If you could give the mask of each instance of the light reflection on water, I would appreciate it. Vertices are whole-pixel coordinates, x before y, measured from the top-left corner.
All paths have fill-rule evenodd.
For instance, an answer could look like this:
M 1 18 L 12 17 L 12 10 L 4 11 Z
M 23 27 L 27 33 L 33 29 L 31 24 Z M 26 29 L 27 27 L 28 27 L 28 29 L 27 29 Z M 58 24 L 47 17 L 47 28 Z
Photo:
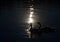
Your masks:
M 27 38 L 31 38 L 34 39 L 34 38 L 38 37 L 38 34 L 33 34 L 29 31 L 30 30 L 30 28 L 24 30 L 27 32 L 27 35 L 28 37 Z M 32 34 L 32 35 L 31 34 Z
M 35 19 L 34 18 L 36 17 L 37 18 L 37 16 L 35 16 L 34 18 L 32 18 L 34 14 L 35 15 L 36 12 L 34 12 L 35 9 L 34 9 L 34 7 L 32 6 L 33 4 L 31 5 L 31 7 L 29 8 L 30 9 L 30 13 L 29 13 L 29 23 L 32 23 L 38 21 L 38 20 L 43 21 L 43 19 L 45 19 L 44 15 L 42 14 L 43 17 L 42 18 L 43 18 L 42 20 L 40 20 L 41 17 L 41 15 L 39 16 L 38 17 L 40 17 L 40 18 L 37 19 L 37 20 Z M 25 32 L 27 33 L 28 38 L 31 38 L 31 32 L 29 31 L 30 30 L 30 28 L 25 29 Z M 32 35 L 34 39 L 36 37 L 38 36 L 39 37 L 38 35 L 40 34 L 34 34 Z M 48 34 L 44 34 L 44 33 L 41 34 L 45 37 L 45 36 L 48 36 Z M 45 14 L 45 13 L 44 13 Z M 38 15 L 39 15 L 39 14 Z M 47 15 L 47 14 L 46 15 Z M 36 20 L 36 21 L 35 21 Z M 45 20 L 44 20 L 45 21 Z
M 27 30 L 26 28 L 27 35 L 28 33 L 28 38 L 32 38 L 30 36 L 31 32 L 29 32 L 30 28 L 28 28 Z
M 27 33 L 27 38 L 33 39 L 40 38 L 38 39 L 43 38 L 55 38 L 56 37 L 55 33 L 43 33 L 43 32 L 39 34 L 38 33 L 36 34 L 31 35 L 31 34 L 30 30 L 29 32 L 30 28 L 26 29 L 25 28 L 25 32 Z M 32 36 L 32 37 L 31 38 L 31 36 Z

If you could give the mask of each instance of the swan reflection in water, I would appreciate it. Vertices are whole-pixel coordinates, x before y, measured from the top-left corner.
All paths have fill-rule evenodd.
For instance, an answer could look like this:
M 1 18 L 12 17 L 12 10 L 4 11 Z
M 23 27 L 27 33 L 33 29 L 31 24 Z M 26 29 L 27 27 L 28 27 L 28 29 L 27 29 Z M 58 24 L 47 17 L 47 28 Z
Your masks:
M 32 28 L 32 23 L 30 23 L 30 28 L 26 29 L 27 33 L 30 39 L 31 38 L 40 37 L 42 33 L 46 33 L 47 34 L 51 32 L 55 32 L 57 30 L 50 28 L 52 27 L 47 27 L 41 28 L 41 26 L 40 22 L 36 23 L 39 25 L 39 28 L 35 29 L 36 28 Z

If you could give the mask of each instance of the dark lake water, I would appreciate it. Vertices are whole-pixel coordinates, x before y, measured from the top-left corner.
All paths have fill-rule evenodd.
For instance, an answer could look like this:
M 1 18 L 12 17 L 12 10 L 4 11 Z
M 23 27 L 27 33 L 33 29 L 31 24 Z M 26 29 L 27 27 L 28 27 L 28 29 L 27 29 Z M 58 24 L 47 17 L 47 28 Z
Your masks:
M 35 11 L 34 9 L 34 16 L 33 14 L 34 18 L 33 16 L 35 22 L 39 22 L 37 21 L 41 22 L 42 27 L 48 26 L 53 27 L 57 28 L 56 29 L 56 32 L 52 33 L 47 33 L 49 34 L 42 33 L 39 37 L 37 34 L 34 38 L 33 36 L 33 39 L 30 38 L 28 33 L 27 33 L 26 29 L 28 29 L 29 24 L 27 23 L 29 15 L 28 12 L 29 14 L 28 10 L 29 12 L 29 8 L 25 7 L 27 3 L 26 4 L 27 0 L 26 1 L 22 0 L 20 1 L 4 1 L 6 2 L 2 1 L 1 2 L 1 9 L 0 13 L 1 11 L 0 20 L 0 42 L 60 42 L 60 2 L 59 1 L 55 1 L 49 0 L 51 1 L 45 0 L 47 1 L 42 1 L 40 5 L 40 2 L 36 1 L 34 2 L 36 2 L 34 7 Z

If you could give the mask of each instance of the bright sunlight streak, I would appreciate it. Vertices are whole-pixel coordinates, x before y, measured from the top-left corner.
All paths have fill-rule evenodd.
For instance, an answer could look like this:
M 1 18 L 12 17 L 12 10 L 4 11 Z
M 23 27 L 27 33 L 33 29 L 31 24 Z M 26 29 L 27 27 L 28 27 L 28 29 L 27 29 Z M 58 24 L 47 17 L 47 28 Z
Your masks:
M 33 14 L 35 12 L 30 12 L 30 14 Z
M 30 14 L 30 19 L 32 16 L 32 14 Z
M 29 23 L 32 23 L 33 21 L 33 19 L 31 18 L 29 18 Z
M 30 10 L 34 10 L 34 8 L 30 8 Z

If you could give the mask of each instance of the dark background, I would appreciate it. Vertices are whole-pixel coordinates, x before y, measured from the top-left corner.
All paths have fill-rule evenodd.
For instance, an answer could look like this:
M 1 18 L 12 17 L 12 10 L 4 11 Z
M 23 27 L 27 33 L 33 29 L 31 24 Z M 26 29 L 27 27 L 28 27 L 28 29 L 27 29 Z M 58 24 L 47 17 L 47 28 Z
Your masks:
M 29 9 L 28 4 L 28 0 L 0 0 L 0 9 L 1 7 L 0 14 L 0 42 L 26 42 L 24 41 L 29 42 L 30 40 L 26 38 L 25 37 L 25 36 L 21 34 L 23 33 L 24 35 L 23 28 L 24 30 L 27 24 L 26 21 L 27 23 L 27 19 L 29 15 L 28 12 L 29 11 L 28 7 Z M 40 42 L 38 41 L 43 42 L 59 42 L 60 40 L 60 1 L 56 0 L 35 0 L 34 2 L 35 14 L 35 15 L 34 15 L 36 20 L 41 22 L 42 25 L 47 26 L 47 25 L 50 26 L 56 27 L 56 31 L 57 29 L 56 33 L 52 34 L 56 37 L 46 38 L 42 38 L 39 40 L 36 41 Z M 38 14 L 36 14 L 36 13 L 37 13 Z M 38 19 L 37 20 L 37 18 L 38 18 Z

